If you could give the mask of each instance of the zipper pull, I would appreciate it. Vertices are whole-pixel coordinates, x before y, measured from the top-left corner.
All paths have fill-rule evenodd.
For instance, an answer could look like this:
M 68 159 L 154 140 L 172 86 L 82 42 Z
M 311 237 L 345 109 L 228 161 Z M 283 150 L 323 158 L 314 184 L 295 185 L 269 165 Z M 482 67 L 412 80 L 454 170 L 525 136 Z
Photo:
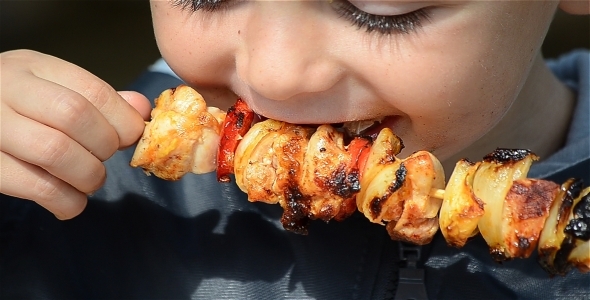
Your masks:
M 421 247 L 401 242 L 398 242 L 400 259 L 399 278 L 396 294 L 394 300 L 428 300 L 424 279 L 424 270 L 416 266 L 421 256 Z

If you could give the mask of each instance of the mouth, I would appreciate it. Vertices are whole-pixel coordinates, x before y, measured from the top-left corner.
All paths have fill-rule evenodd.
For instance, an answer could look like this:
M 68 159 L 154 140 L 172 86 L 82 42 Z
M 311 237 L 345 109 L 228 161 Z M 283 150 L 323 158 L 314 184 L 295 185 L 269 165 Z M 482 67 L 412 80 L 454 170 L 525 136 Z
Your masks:
M 372 119 L 355 121 L 346 122 L 342 123 L 342 127 L 348 135 L 353 136 L 369 136 L 373 137 L 377 135 L 383 128 L 392 128 L 397 118 L 394 116 L 389 116 L 385 117 L 380 117 Z
M 387 128 L 393 128 L 395 123 L 398 118 L 395 116 L 386 116 L 384 117 L 380 117 L 369 119 L 350 121 L 335 123 L 300 124 L 299 125 L 316 128 L 321 125 L 328 124 L 345 134 L 345 137 L 352 138 L 361 136 L 375 138 L 382 129 Z M 270 118 L 257 114 L 253 123 L 260 122 Z
M 256 114 L 254 123 L 270 119 L 301 126 L 315 128 L 321 125 L 330 125 L 348 136 L 376 136 L 383 128 L 388 127 L 392 129 L 402 117 L 402 113 L 388 106 L 382 101 L 377 100 L 373 97 L 363 96 L 361 100 L 352 101 L 345 97 L 318 95 L 311 100 L 303 96 L 283 101 L 275 101 L 262 96 L 250 89 L 242 90 L 233 90 L 236 96 L 247 104 L 250 110 Z
M 338 131 L 343 133 L 345 138 L 349 140 L 355 137 L 367 137 L 376 138 L 380 131 L 385 128 L 389 128 L 395 130 L 399 125 L 402 115 L 388 109 L 384 110 L 362 106 L 352 106 L 348 105 L 344 108 L 322 105 L 314 105 L 322 101 L 307 102 L 303 110 L 300 101 L 287 101 L 281 102 L 281 106 L 278 106 L 277 101 L 272 101 L 265 98 L 250 90 L 245 91 L 247 92 L 241 93 L 234 91 L 234 95 L 246 103 L 248 107 L 255 115 L 253 123 L 257 123 L 268 119 L 272 119 L 288 123 L 306 127 L 316 128 L 322 125 L 330 125 Z M 375 107 L 382 104 L 370 102 L 369 107 Z M 336 108 L 335 114 L 322 112 Z

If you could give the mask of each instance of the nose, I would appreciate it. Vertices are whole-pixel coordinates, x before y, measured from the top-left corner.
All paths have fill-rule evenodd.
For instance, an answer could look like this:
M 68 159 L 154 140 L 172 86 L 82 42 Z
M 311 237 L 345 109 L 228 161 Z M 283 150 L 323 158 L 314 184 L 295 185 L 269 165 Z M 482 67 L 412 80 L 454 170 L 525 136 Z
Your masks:
M 309 10 L 304 9 L 306 5 L 315 5 L 309 2 L 289 1 L 270 1 L 268 2 L 255 2 L 259 9 L 250 15 L 241 33 L 242 37 L 242 43 L 236 56 L 236 71 L 241 80 L 262 97 L 274 100 L 287 100 L 299 94 L 320 92 L 327 91 L 337 83 L 343 75 L 343 68 L 339 67 L 336 59 L 331 55 L 327 37 L 328 31 L 326 26 L 322 26 L 323 20 L 320 15 L 309 14 Z

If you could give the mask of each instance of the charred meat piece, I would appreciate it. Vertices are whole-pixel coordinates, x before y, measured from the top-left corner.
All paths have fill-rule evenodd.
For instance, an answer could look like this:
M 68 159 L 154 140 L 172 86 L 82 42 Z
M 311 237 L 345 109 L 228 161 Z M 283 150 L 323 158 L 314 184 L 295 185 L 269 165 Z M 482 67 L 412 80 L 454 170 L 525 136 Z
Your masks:
M 430 242 L 439 228 L 438 213 L 442 203 L 442 199 L 431 195 L 433 190 L 443 189 L 445 184 L 444 170 L 438 159 L 428 152 L 424 151 L 419 151 L 402 160 L 401 164 L 406 170 L 405 180 L 402 186 L 394 195 L 400 196 L 400 198 L 403 202 L 403 210 L 399 220 L 391 220 L 386 226 L 388 232 L 392 239 L 408 242 L 420 245 L 426 244 Z
M 152 119 L 146 126 L 130 163 L 131 167 L 140 167 L 148 174 L 153 174 L 160 178 L 168 180 L 177 180 L 189 172 L 199 174 L 211 172 L 216 169 L 216 158 L 221 132 L 221 125 L 225 117 L 225 113 L 216 107 L 207 107 L 203 97 L 193 89 L 182 84 L 176 88 L 164 91 L 155 101 L 156 105 L 151 114 Z
M 327 221 L 339 215 L 341 207 L 346 207 L 346 203 L 354 202 L 356 195 L 360 189 L 359 172 L 354 166 L 353 158 L 345 146 L 343 134 L 337 131 L 332 126 L 322 125 L 312 135 L 306 149 L 302 149 L 304 153 L 299 189 L 303 194 L 311 198 L 310 214 L 315 218 Z M 344 213 L 341 218 L 349 216 L 353 211 Z
M 514 182 L 505 198 L 502 223 L 503 231 L 504 257 L 509 258 L 527 258 L 537 246 L 538 239 L 544 224 L 549 214 L 550 207 L 559 189 L 559 185 L 549 181 L 533 179 L 519 179 Z
M 259 201 L 271 204 L 280 204 L 284 210 L 282 222 L 286 229 L 300 233 L 306 233 L 308 220 L 320 219 L 327 222 L 333 219 L 342 220 L 351 215 L 356 209 L 355 200 L 360 187 L 359 159 L 364 158 L 363 151 L 369 148 L 370 140 L 359 138 L 353 139 L 350 144 L 345 146 L 342 133 L 327 125 L 316 128 L 295 125 L 269 119 L 255 124 L 238 145 L 234 160 L 234 171 L 237 183 L 241 190 L 247 193 L 250 201 Z
M 281 190 L 274 190 L 278 165 L 277 164 L 275 152 L 275 142 L 281 134 L 281 129 L 286 125 L 282 122 L 271 120 L 266 121 L 254 124 L 248 133 L 246 133 L 236 150 L 234 160 L 234 168 L 233 172 L 236 177 L 236 183 L 241 190 L 247 193 L 249 201 L 259 201 L 271 204 L 278 203 L 282 195 Z
M 431 241 L 438 228 L 438 212 L 442 200 L 431 196 L 432 189 L 444 189 L 444 173 L 440 162 L 431 154 L 425 151 L 419 151 L 402 160 L 395 157 L 395 152 L 401 150 L 401 141 L 388 129 L 383 129 L 376 138 L 373 149 L 369 152 L 361 184 L 361 191 L 357 197 L 357 204 L 359 208 L 372 223 L 386 224 L 386 228 L 392 239 L 418 244 L 425 244 Z

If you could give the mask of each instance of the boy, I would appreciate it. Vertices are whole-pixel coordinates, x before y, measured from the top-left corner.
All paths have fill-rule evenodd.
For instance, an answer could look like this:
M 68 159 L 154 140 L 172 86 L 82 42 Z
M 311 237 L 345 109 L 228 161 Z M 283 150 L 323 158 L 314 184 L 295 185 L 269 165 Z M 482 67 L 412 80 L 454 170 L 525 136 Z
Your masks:
M 312 223 L 309 236 L 296 236 L 280 229 L 280 207 L 248 203 L 235 186 L 217 184 L 213 175 L 189 176 L 178 182 L 163 182 L 128 167 L 131 151 L 116 152 L 135 143 L 141 134 L 154 93 L 181 83 L 172 77 L 150 78 L 134 92 L 116 92 L 95 76 L 59 59 L 34 52 L 19 51 L 2 54 L 2 194 L 33 200 L 65 222 L 59 222 L 37 207 L 16 199 L 3 199 L 2 284 L 5 297 L 30 295 L 65 298 L 281 298 L 380 299 L 403 294 L 410 297 L 451 298 L 581 298 L 589 294 L 589 278 L 576 272 L 550 279 L 531 258 L 496 265 L 479 237 L 460 250 L 448 248 L 439 234 L 427 248 L 408 247 L 389 240 L 382 227 L 371 224 L 357 214 L 342 223 Z M 571 13 L 588 13 L 589 2 L 439 1 L 435 2 L 397 1 L 248 2 L 203 0 L 151 1 L 156 38 L 164 59 L 177 76 L 203 94 L 210 106 L 227 107 L 239 96 L 263 116 L 295 123 L 330 123 L 386 117 L 387 123 L 404 142 L 403 156 L 420 149 L 429 150 L 441 160 L 448 172 L 461 156 L 476 160 L 497 147 L 530 149 L 544 159 L 531 170 L 529 177 L 544 177 L 561 182 L 566 177 L 588 177 L 588 53 L 578 52 L 551 65 L 559 80 L 544 62 L 538 50 L 557 6 Z M 422 267 L 425 271 L 425 283 L 420 282 Z

